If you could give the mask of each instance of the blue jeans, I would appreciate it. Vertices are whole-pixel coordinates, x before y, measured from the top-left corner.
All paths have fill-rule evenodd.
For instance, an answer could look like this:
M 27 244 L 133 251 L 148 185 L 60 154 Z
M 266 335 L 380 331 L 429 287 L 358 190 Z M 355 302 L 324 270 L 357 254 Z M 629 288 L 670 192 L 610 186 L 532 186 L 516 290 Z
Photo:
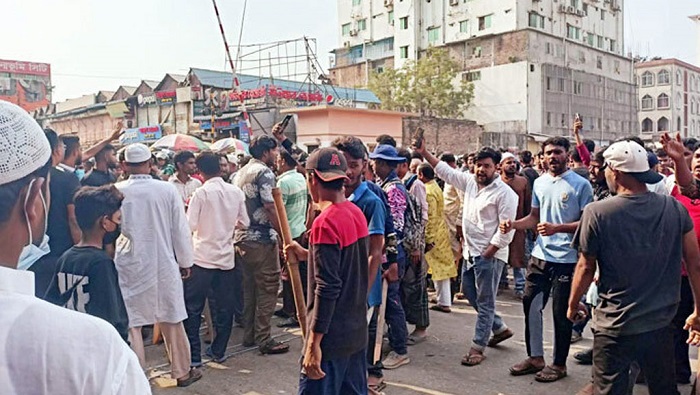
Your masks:
M 478 313 L 474 337 L 472 343 L 472 348 L 482 351 L 486 346 L 491 333 L 499 334 L 508 329 L 500 316 L 496 313 L 495 304 L 498 285 L 505 263 L 495 258 L 487 259 L 478 256 L 469 259 L 473 259 L 473 266 L 467 270 L 467 264 L 463 265 L 462 277 L 463 291 L 468 300 Z
M 405 274 L 406 264 L 406 256 L 401 247 L 398 247 L 399 252 L 397 256 L 399 272 L 399 281 L 389 283 L 388 285 L 385 318 L 386 323 L 388 326 L 388 336 L 391 347 L 397 354 L 402 355 L 407 354 L 407 342 L 408 333 L 405 314 L 401 300 L 401 289 L 400 291 L 401 280 Z
M 367 394 L 367 373 L 366 350 L 364 349 L 359 352 L 347 357 L 336 358 L 330 361 L 321 359 L 321 370 L 326 374 L 325 377 L 319 380 L 311 380 L 303 374 L 300 375 L 299 391 L 298 395 L 362 395 Z

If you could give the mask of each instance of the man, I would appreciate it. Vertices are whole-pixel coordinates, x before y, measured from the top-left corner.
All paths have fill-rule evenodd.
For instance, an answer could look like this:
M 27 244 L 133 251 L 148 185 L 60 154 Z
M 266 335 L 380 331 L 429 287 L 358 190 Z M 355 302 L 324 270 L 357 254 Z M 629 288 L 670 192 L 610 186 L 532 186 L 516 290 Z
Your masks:
M 396 265 L 392 262 L 385 268 L 396 281 L 389 281 L 387 296 L 386 321 L 389 328 L 389 339 L 392 350 L 382 362 L 384 369 L 395 369 L 411 362 L 407 352 L 407 340 L 406 317 L 401 300 L 400 282 L 406 272 L 407 258 L 402 241 L 404 237 L 406 212 L 408 208 L 408 193 L 404 185 L 398 177 L 396 171 L 397 164 L 406 160 L 399 156 L 395 148 L 389 145 L 379 145 L 369 156 L 371 160 L 371 166 L 378 181 L 387 196 L 397 238 L 397 254 Z M 417 342 L 423 341 L 426 337 L 416 338 Z
M 366 222 L 359 208 L 347 200 L 343 192 L 347 166 L 344 155 L 332 148 L 322 148 L 312 153 L 307 162 L 309 190 L 315 203 L 319 205 L 321 213 L 314 222 L 309 237 L 309 250 L 304 249 L 295 241 L 288 250 L 301 261 L 309 260 L 308 328 L 298 394 L 350 395 L 367 393 L 366 365 L 365 349 L 367 344 L 366 306 L 369 274 L 369 236 Z
M 404 309 L 407 321 L 415 326 L 414 331 L 408 336 L 408 344 L 412 345 L 423 340 L 427 337 L 427 329 L 430 324 L 428 311 L 427 276 L 427 266 L 424 262 L 425 253 L 422 248 L 407 252 L 409 263 L 403 276 L 401 285 Z M 428 221 L 428 206 L 426 188 L 425 184 L 418 178 L 417 174 L 410 171 L 410 166 L 416 169 L 421 162 L 420 159 L 413 159 L 410 153 L 406 148 L 398 149 L 398 156 L 405 159 L 397 164 L 397 175 L 403 182 L 409 193 L 420 206 L 422 232 L 425 233 L 425 227 Z
M 425 259 L 431 271 L 437 294 L 437 304 L 429 309 L 436 311 L 447 313 L 451 312 L 452 299 L 450 279 L 457 276 L 457 272 L 446 223 L 443 208 L 444 204 L 442 191 L 435 180 L 435 171 L 427 164 L 422 164 L 417 168 L 420 181 L 426 185 L 428 209 L 428 219 L 425 234 L 426 248 Z
M 462 156 L 462 160 L 463 164 L 461 169 L 460 170 L 464 172 L 468 172 L 473 174 L 474 166 L 474 161 L 475 153 L 466 153 Z
M 247 347 L 257 345 L 261 354 L 277 354 L 286 353 L 289 349 L 288 345 L 274 340 L 270 335 L 270 324 L 275 308 L 280 277 L 278 242 L 279 226 L 271 190 L 275 185 L 274 166 L 279 153 L 277 142 L 272 137 L 261 135 L 253 138 L 249 147 L 253 159 L 239 170 L 235 179 L 235 184 L 244 191 L 246 199 L 246 210 L 251 224 L 245 229 L 236 229 L 234 240 L 236 247 L 236 261 L 240 262 L 243 270 L 244 298 L 243 324 L 244 328 L 243 344 Z
M 533 167 L 533 156 L 531 152 L 527 150 L 519 152 L 520 162 L 522 166 L 521 170 L 520 175 L 527 178 L 530 191 L 532 191 L 534 181 L 538 178 L 540 174 Z
M 448 235 L 455 264 L 458 268 L 458 273 L 461 273 L 461 268 L 463 263 L 461 258 L 462 256 L 461 224 L 459 221 L 462 212 L 463 196 L 462 192 L 450 184 L 445 184 L 443 189 L 444 211 L 444 218 L 448 228 Z M 444 153 L 440 156 L 440 160 L 446 163 L 453 169 L 457 169 L 456 157 L 450 153 Z M 460 290 L 461 276 L 456 276 L 453 289 L 455 293 Z
M 369 235 L 369 253 L 368 257 L 369 269 L 368 281 L 369 287 L 368 306 L 373 312 L 369 323 L 367 356 L 368 372 L 368 385 L 370 393 L 378 393 L 385 387 L 381 365 L 374 360 L 374 352 L 379 311 L 382 299 L 382 277 L 379 268 L 383 258 L 383 250 L 388 227 L 393 231 L 393 224 L 386 205 L 381 199 L 370 190 L 368 181 L 363 181 L 363 174 L 368 164 L 368 153 L 362 141 L 354 136 L 338 137 L 332 144 L 345 158 L 347 165 L 345 185 L 345 196 L 361 210 L 367 223 Z M 380 188 L 379 192 L 383 194 Z
M 646 184 L 657 183 L 663 177 L 649 170 L 645 149 L 632 141 L 614 143 L 603 153 L 606 163 L 605 178 L 616 196 L 586 207 L 573 243 L 581 252 L 575 273 L 567 316 L 572 321 L 579 319 L 579 300 L 592 282 L 597 265 L 600 272 L 598 289 L 601 301 L 595 313 L 596 334 L 594 338 L 593 373 L 595 394 L 622 394 L 627 392 L 630 363 L 636 359 L 644 371 L 650 394 L 678 394 L 674 369 L 672 348 L 673 338 L 670 325 L 678 305 L 680 290 L 681 259 L 686 263 L 693 292 L 700 292 L 700 253 L 691 218 L 681 204 L 671 197 L 648 192 Z M 696 316 L 700 303 L 695 302 L 695 312 L 688 319 L 686 326 L 692 328 L 690 340 L 700 339 L 700 318 Z
M 97 187 L 112 184 L 116 182 L 116 177 L 110 172 L 118 166 L 118 162 L 116 156 L 116 149 L 110 144 L 108 144 L 95 155 L 95 166 L 81 181 L 81 185 Z
M 569 161 L 569 165 L 572 171 L 577 174 L 583 178 L 587 180 L 589 175 L 588 172 L 588 168 L 583 162 L 580 155 L 578 150 L 575 149 L 570 152 Z
M 219 176 L 225 181 L 229 181 L 228 180 L 231 174 L 230 173 L 230 168 L 229 161 L 226 155 L 222 154 L 218 154 L 217 156 L 219 157 L 220 172 Z
M 482 148 L 475 156 L 475 173 L 471 174 L 459 171 L 440 161 L 426 150 L 423 142 L 416 142 L 415 150 L 423 156 L 429 164 L 435 168 L 437 176 L 464 192 L 464 212 L 462 218 L 462 229 L 465 242 L 464 257 L 467 261 L 463 268 L 462 277 L 463 291 L 478 314 L 474 337 L 470 349 L 461 362 L 464 366 L 476 366 L 485 360 L 484 350 L 487 346 L 494 346 L 512 337 L 513 333 L 502 320 L 495 310 L 495 297 L 502 270 L 508 259 L 508 252 L 506 248 L 512 240 L 513 236 L 499 233 L 498 228 L 500 222 L 515 219 L 518 202 L 516 193 L 502 181 L 497 173 L 497 164 L 500 163 L 501 154 L 490 148 Z M 489 341 L 489 336 L 492 331 L 495 335 Z
M 220 176 L 219 156 L 210 152 L 202 152 L 196 160 L 196 164 L 205 180 L 203 186 L 196 190 L 191 199 L 187 215 L 190 228 L 193 232 L 194 260 L 191 277 L 184 281 L 184 294 L 187 316 L 184 325 L 190 343 L 191 364 L 196 367 L 201 366 L 201 346 L 199 333 L 202 314 L 207 296 L 211 293 L 216 303 L 211 304 L 216 336 L 205 354 L 220 364 L 226 360 L 225 352 L 232 329 L 237 292 L 233 288 L 234 278 L 235 254 L 233 240 L 233 229 L 249 226 L 249 221 L 245 208 L 245 196 L 240 188 L 226 183 Z
M 177 386 L 186 387 L 203 377 L 197 369 L 190 370 L 191 359 L 188 339 L 182 322 L 187 316 L 184 300 L 182 278 L 190 278 L 193 261 L 192 240 L 181 197 L 173 184 L 154 180 L 150 175 L 152 160 L 149 148 L 139 142 L 125 147 L 125 161 L 130 178 L 115 185 L 124 196 L 122 211 L 122 237 L 117 241 L 115 262 L 119 276 L 119 282 L 129 318 L 131 344 L 145 369 L 145 355 L 141 328 L 147 325 L 158 324 L 165 340 L 169 347 L 173 378 L 177 379 Z
M 506 234 L 512 230 L 536 228 L 539 235 L 532 253 L 533 258 L 528 268 L 523 306 L 525 317 L 526 330 L 525 334 L 528 358 L 510 368 L 511 375 L 518 376 L 536 373 L 535 379 L 540 382 L 553 382 L 567 376 L 566 361 L 570 347 L 572 322 L 566 318 L 566 308 L 571 289 L 571 281 L 576 260 L 576 250 L 571 247 L 572 238 L 584 207 L 593 200 L 591 187 L 589 182 L 567 168 L 568 156 L 570 145 L 568 139 L 561 137 L 554 137 L 545 141 L 542 145 L 547 172 L 539 177 L 534 184 L 530 215 L 514 222 L 506 221 L 501 223 L 501 231 Z M 545 367 L 543 340 L 543 321 L 542 312 L 552 291 L 554 327 L 554 364 Z
M 48 293 L 52 303 L 101 318 L 113 325 L 126 343 L 128 339 L 128 317 L 119 285 L 117 272 L 112 258 L 102 249 L 106 239 L 115 239 L 120 234 L 122 194 L 113 186 L 81 188 L 74 197 L 77 220 L 82 233 L 80 242 L 64 253 L 57 262 L 57 271 Z
M 277 162 L 278 175 L 277 186 L 280 190 L 285 208 L 292 238 L 301 244 L 303 235 L 306 231 L 306 216 L 308 204 L 308 193 L 305 177 L 296 170 L 298 164 L 289 152 L 283 149 L 279 151 Z M 283 283 L 283 305 L 282 310 L 289 316 L 277 327 L 298 327 L 294 297 L 290 279 L 285 266 L 282 270 L 284 274 Z M 306 289 L 306 282 L 307 266 L 306 262 L 299 262 L 299 270 L 304 292 Z
M 45 251 L 41 244 L 45 237 L 50 191 L 49 185 L 52 151 L 40 126 L 21 107 L 0 100 L 0 146 L 7 148 L 0 151 L 0 216 L 0 303 L 2 310 L 0 317 L 0 338 L 4 339 L 0 344 L 0 387 L 6 394 L 33 394 L 46 395 L 58 392 L 76 394 L 150 394 L 150 387 L 133 353 L 110 324 L 98 318 L 68 310 L 37 299 L 34 295 L 34 282 L 33 273 L 26 271 Z
M 518 205 L 516 213 L 516 220 L 524 217 L 530 212 L 531 194 L 527 178 L 517 175 L 517 163 L 514 155 L 510 153 L 503 153 L 500 164 L 501 170 L 501 179 L 518 195 Z M 519 230 L 515 232 L 513 240 L 509 246 L 509 256 L 508 265 L 513 268 L 515 298 L 522 300 L 524 295 L 525 279 L 525 270 L 530 253 L 525 249 L 526 239 L 526 230 Z
M 176 169 L 175 177 L 170 177 L 167 181 L 175 186 L 186 208 L 187 208 L 189 200 L 196 189 L 202 186 L 202 182 L 199 180 L 191 176 L 197 172 L 194 153 L 185 150 L 177 153 L 174 157 L 174 161 Z
M 593 188 L 594 201 L 600 201 L 608 198 L 612 196 L 605 178 L 605 172 L 606 166 L 603 154 L 604 151 L 599 151 L 592 156 L 589 168 L 589 179 Z
M 667 152 L 662 148 L 656 149 L 656 155 L 659 161 L 659 170 L 658 172 L 666 177 L 668 177 L 673 174 L 674 164 L 673 160 L 669 156 Z

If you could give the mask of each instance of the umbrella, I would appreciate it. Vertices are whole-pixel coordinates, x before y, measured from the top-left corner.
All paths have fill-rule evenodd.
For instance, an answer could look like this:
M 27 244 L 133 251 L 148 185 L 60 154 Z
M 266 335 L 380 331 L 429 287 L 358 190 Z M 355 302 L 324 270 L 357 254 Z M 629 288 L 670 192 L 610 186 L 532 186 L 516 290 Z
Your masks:
M 157 141 L 152 146 L 152 148 L 163 148 L 175 151 L 179 151 L 186 150 L 196 152 L 203 150 L 209 149 L 208 144 L 195 137 L 183 134 L 171 134 L 163 137 Z
M 240 140 L 233 138 L 225 138 L 212 143 L 210 149 L 215 152 L 223 152 L 228 153 L 243 152 L 249 154 L 248 144 Z

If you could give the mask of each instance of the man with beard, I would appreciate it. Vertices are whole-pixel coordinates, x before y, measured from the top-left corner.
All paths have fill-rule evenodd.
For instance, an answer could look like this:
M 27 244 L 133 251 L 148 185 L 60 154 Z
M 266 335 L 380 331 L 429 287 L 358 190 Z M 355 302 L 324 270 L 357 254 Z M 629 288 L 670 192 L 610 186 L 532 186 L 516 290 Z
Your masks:
M 508 328 L 496 311 L 496 293 L 503 268 L 508 260 L 508 251 L 506 247 L 511 243 L 513 235 L 499 233 L 499 223 L 506 221 L 514 221 L 519 200 L 515 192 L 503 182 L 497 173 L 497 166 L 501 158 L 501 153 L 487 147 L 482 148 L 476 155 L 473 175 L 452 168 L 428 152 L 423 141 L 415 141 L 414 149 L 424 157 L 429 164 L 435 168 L 436 174 L 448 184 L 452 184 L 459 189 L 464 191 L 464 212 L 462 218 L 462 231 L 465 239 L 464 257 L 467 261 L 463 267 L 462 280 L 463 291 L 470 303 L 477 311 L 478 315 L 471 347 L 460 363 L 466 366 L 477 366 L 485 360 L 484 351 L 487 346 L 494 346 L 513 336 L 513 331 Z M 492 331 L 495 335 L 489 340 Z
M 244 328 L 243 345 L 247 347 L 257 345 L 261 354 L 277 354 L 286 353 L 289 349 L 288 345 L 272 339 L 270 332 L 270 325 L 275 309 L 280 278 L 279 251 L 278 243 L 279 225 L 271 189 L 276 186 L 273 170 L 279 153 L 277 141 L 273 138 L 266 135 L 260 135 L 253 139 L 249 147 L 252 158 L 249 163 L 239 170 L 234 183 L 245 192 L 246 206 L 250 224 L 246 229 L 236 229 L 234 239 L 236 247 L 236 262 L 241 262 L 243 270 L 244 298 L 243 324 Z
M 105 185 L 116 183 L 116 178 L 111 171 L 117 167 L 118 163 L 116 155 L 116 149 L 110 143 L 96 154 L 95 159 L 95 166 L 81 181 L 81 185 L 97 187 Z
M 518 206 L 516 214 L 516 220 L 522 218 L 530 212 L 531 192 L 527 178 L 517 174 L 517 169 L 518 165 L 514 155 L 510 153 L 504 153 L 501 159 L 501 178 L 518 196 Z M 517 230 L 509 247 L 509 257 L 508 264 L 513 270 L 515 298 L 522 300 L 524 295 L 525 279 L 525 269 L 527 260 L 529 260 L 529 255 L 526 260 L 525 242 L 526 230 Z
M 192 176 L 196 171 L 195 155 L 190 151 L 183 150 L 179 152 L 174 156 L 174 160 L 176 171 L 175 177 L 170 177 L 167 181 L 175 186 L 185 205 L 187 207 L 189 200 L 196 189 L 202 186 L 202 182 Z
M 528 268 L 523 306 L 525 317 L 526 330 L 525 334 L 528 358 L 510 368 L 510 373 L 515 376 L 537 373 L 535 379 L 540 382 L 553 382 L 567 376 L 566 361 L 570 348 L 572 324 L 566 317 L 574 267 L 577 261 L 577 252 L 571 245 L 583 208 L 593 200 L 591 184 L 567 168 L 570 143 L 565 137 L 553 137 L 543 142 L 542 147 L 548 171 L 535 181 L 530 215 L 514 222 L 507 221 L 501 222 L 501 231 L 506 234 L 512 230 L 536 228 L 539 235 L 532 253 L 533 258 Z M 550 295 L 552 291 L 555 342 L 553 364 L 545 367 L 543 339 L 543 319 L 542 312 Z
M 363 175 L 368 165 L 368 153 L 362 141 L 355 137 L 349 136 L 337 138 L 331 145 L 340 151 L 346 159 L 347 165 L 345 185 L 345 196 L 361 210 L 366 220 L 369 232 L 369 286 L 368 305 L 372 312 L 369 324 L 367 356 L 368 370 L 368 386 L 370 391 L 381 391 L 384 386 L 381 365 L 374 360 L 374 354 L 378 315 L 382 297 L 382 287 L 381 274 L 379 267 L 383 258 L 384 241 L 386 236 L 386 225 L 391 223 L 391 218 L 383 201 L 368 188 L 368 182 L 363 181 Z M 394 278 L 390 280 L 396 282 L 399 278 Z

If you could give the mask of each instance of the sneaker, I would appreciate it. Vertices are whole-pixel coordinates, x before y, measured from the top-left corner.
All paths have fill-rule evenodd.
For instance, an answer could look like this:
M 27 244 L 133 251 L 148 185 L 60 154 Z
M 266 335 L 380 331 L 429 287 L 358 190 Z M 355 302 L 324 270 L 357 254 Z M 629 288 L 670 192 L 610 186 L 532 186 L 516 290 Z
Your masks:
M 383 368 L 389 370 L 398 368 L 409 363 L 410 363 L 410 359 L 407 354 L 400 355 L 393 351 L 391 351 L 387 357 L 382 361 Z
M 216 357 L 213 353 L 211 347 L 208 347 L 205 353 L 205 355 L 211 359 L 211 361 L 215 362 L 220 364 L 225 362 L 225 361 L 229 358 L 225 355 L 221 357 Z
M 578 332 L 574 330 L 573 332 L 572 330 L 571 340 L 571 344 L 578 342 L 583 338 L 581 333 Z
M 276 325 L 279 328 L 297 328 L 299 327 L 299 323 L 297 319 L 295 318 L 287 318 L 289 319 L 284 320 Z
M 524 291 L 518 290 L 519 291 L 515 291 L 514 296 L 515 299 L 520 300 L 522 301 L 524 297 Z
M 202 373 L 197 369 L 190 369 L 189 374 L 183 378 L 177 379 L 177 386 L 180 387 L 186 387 L 201 379 L 202 377 Z
M 592 354 L 593 350 L 589 348 L 589 350 L 578 352 L 574 354 L 574 359 L 576 359 L 580 364 L 585 365 L 592 365 Z

